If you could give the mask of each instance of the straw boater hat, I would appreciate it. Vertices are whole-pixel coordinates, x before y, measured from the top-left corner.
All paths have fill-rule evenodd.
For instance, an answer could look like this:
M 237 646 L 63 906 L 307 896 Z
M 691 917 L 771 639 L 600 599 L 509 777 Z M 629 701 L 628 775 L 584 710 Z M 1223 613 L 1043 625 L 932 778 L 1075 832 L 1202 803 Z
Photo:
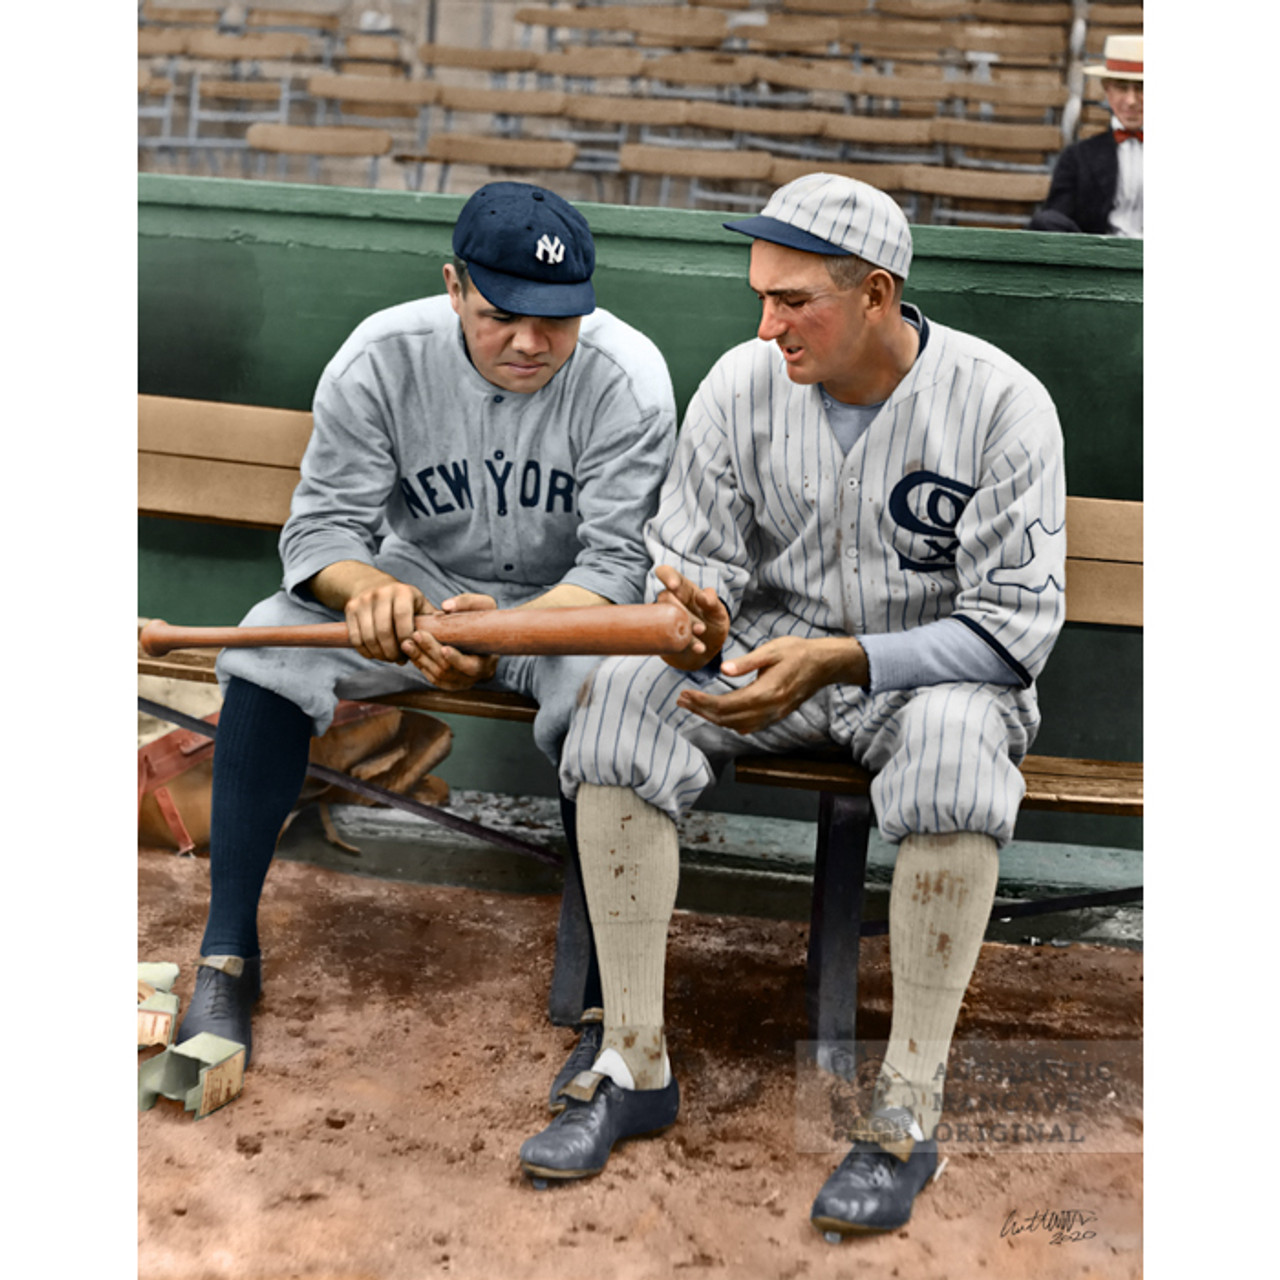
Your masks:
M 1113 35 L 1106 38 L 1104 46 L 1104 63 L 1083 66 L 1084 74 L 1108 79 L 1143 82 L 1143 36 Z

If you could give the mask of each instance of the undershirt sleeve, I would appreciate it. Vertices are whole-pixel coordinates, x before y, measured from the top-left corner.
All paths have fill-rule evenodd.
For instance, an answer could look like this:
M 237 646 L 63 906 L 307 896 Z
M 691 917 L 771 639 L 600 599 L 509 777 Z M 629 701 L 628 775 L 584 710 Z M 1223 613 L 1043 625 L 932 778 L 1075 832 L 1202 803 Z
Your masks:
M 954 682 L 989 683 L 1022 687 L 1023 681 L 1002 658 L 976 634 L 956 619 L 946 618 L 901 632 L 858 636 L 859 641 L 867 655 L 870 674 L 869 691 L 873 694 Z

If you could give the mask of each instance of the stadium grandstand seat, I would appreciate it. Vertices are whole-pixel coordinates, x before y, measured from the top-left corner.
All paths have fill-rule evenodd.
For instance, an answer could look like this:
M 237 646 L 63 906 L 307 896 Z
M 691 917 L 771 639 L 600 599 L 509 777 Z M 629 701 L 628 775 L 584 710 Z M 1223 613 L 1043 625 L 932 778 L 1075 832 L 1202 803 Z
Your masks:
M 257 154 L 259 173 L 263 172 L 267 155 L 274 154 L 278 159 L 278 177 L 286 177 L 288 160 L 295 156 L 305 156 L 308 161 L 309 181 L 320 183 L 323 159 L 368 158 L 368 186 L 377 186 L 379 159 L 391 151 L 393 143 L 391 134 L 387 130 L 346 126 L 306 126 L 257 123 L 248 128 L 246 139 L 249 150 Z
M 463 72 L 489 72 L 492 88 L 507 87 L 507 76 L 511 73 L 519 73 L 521 82 L 514 87 L 522 87 L 523 74 L 533 70 L 538 56 L 530 49 L 492 49 L 427 42 L 419 45 L 416 51 L 416 59 L 426 75 L 433 78 L 440 69 L 448 69 Z
M 456 115 L 491 117 L 491 128 L 485 132 L 487 136 L 506 138 L 525 136 L 523 122 L 525 117 L 558 117 L 564 114 L 569 96 L 557 90 L 511 90 L 445 85 L 439 86 L 437 101 L 444 115 L 441 131 L 475 133 L 474 128 L 456 129 Z
M 180 144 L 193 162 L 197 155 L 206 161 L 211 172 L 219 172 L 219 153 L 241 154 L 243 172 L 247 173 L 247 130 L 254 123 L 288 124 L 294 98 L 289 77 L 230 79 L 205 74 L 197 69 L 191 75 L 188 96 L 187 130 Z
M 658 180 L 657 205 L 664 207 L 671 205 L 674 182 L 685 182 L 687 206 L 693 209 L 705 200 L 717 207 L 744 205 L 757 209 L 764 206 L 768 193 L 764 188 L 769 182 L 773 160 L 770 152 L 693 148 L 639 144 L 626 144 L 619 148 L 619 171 L 627 177 L 627 204 L 641 204 L 642 179 L 655 176 Z
M 565 140 L 522 138 L 513 140 L 487 136 L 436 132 L 429 140 L 426 147 L 420 151 L 395 154 L 394 161 L 403 166 L 406 183 L 412 190 L 421 190 L 426 164 L 439 165 L 437 191 L 444 191 L 452 165 L 475 165 L 498 171 L 514 170 L 519 171 L 552 172 L 570 170 L 576 156 L 576 146 Z
M 210 5 L 207 0 L 195 0 L 189 3 L 182 0 L 170 0 L 165 4 L 156 4 L 148 0 L 138 7 L 138 21 L 141 30 L 150 27 L 201 27 L 216 30 L 222 26 L 226 5 Z
M 548 86 L 558 81 L 563 89 L 581 92 L 596 92 L 600 81 L 634 81 L 651 61 L 641 50 L 623 47 L 598 46 L 594 47 L 568 47 L 536 56 L 535 68 L 539 84 Z
M 315 104 L 315 124 L 320 125 L 347 125 L 383 127 L 394 132 L 394 127 L 385 121 L 413 121 L 403 145 L 424 146 L 429 135 L 431 106 L 439 100 L 441 86 L 434 81 L 395 79 L 383 76 L 368 76 L 340 73 L 326 73 L 312 76 L 307 80 L 306 93 Z
M 176 95 L 174 82 L 171 78 L 158 75 L 146 67 L 138 66 L 138 98 L 139 142 L 159 147 L 173 138 Z M 144 133 L 143 121 L 159 121 L 158 129 L 153 133 L 148 127 Z
M 333 53 L 333 67 L 345 74 L 380 75 L 392 78 L 407 78 L 412 65 L 407 42 L 395 33 L 379 33 L 343 32 Z

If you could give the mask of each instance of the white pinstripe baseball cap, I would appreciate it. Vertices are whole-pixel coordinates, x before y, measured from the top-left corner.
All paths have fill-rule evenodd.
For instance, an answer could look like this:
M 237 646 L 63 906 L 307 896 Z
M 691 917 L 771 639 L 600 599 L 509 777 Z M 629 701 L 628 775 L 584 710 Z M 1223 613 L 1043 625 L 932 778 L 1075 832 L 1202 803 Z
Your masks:
M 802 251 L 833 256 L 855 255 L 900 277 L 907 278 L 913 251 L 910 229 L 903 211 L 889 195 L 866 183 L 848 177 L 819 172 L 802 176 L 775 191 L 760 215 L 722 224 L 728 229 Z

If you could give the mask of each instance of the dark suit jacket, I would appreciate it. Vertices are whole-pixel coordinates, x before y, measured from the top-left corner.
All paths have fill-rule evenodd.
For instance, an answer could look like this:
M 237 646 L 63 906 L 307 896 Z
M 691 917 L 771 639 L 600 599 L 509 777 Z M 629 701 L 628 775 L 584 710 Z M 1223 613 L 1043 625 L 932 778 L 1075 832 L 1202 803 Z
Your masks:
M 1117 144 L 1109 128 L 1103 133 L 1070 145 L 1060 153 L 1052 176 L 1050 190 L 1041 210 L 1056 212 L 1070 219 L 1085 233 L 1110 234 L 1109 215 L 1114 202 L 1118 178 Z M 1036 219 L 1030 225 L 1036 230 Z

